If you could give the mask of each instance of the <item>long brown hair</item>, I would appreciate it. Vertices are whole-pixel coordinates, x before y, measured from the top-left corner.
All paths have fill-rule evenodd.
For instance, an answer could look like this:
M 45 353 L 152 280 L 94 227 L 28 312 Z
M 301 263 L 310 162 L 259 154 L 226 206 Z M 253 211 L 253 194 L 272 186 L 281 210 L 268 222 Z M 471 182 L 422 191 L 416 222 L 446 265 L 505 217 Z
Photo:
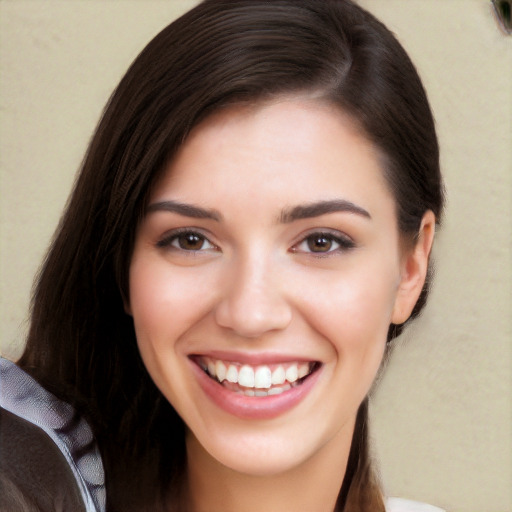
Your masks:
M 431 209 L 439 220 L 443 204 L 438 145 L 431 111 L 418 74 L 401 45 L 379 21 L 349 0 L 206 0 L 164 29 L 145 48 L 131 66 L 110 99 L 89 148 L 74 189 L 38 279 L 32 303 L 32 319 L 26 349 L 19 364 L 58 396 L 72 403 L 87 417 L 98 439 L 105 466 L 107 489 L 108 511 L 157 510 L 168 498 L 180 512 L 187 508 L 181 498 L 185 485 L 184 423 L 154 385 L 139 356 L 131 317 L 125 313 L 123 301 L 128 295 L 128 272 L 137 224 L 143 214 L 148 191 L 188 135 L 190 129 L 213 112 L 235 103 L 262 102 L 281 94 L 311 94 L 338 107 L 351 116 L 383 156 L 383 171 L 396 200 L 399 229 L 404 237 L 415 238 L 424 212 Z M 366 399 L 359 409 L 349 461 L 336 510 L 364 512 L 384 510 L 380 489 L 372 470 L 368 452 Z M 412 316 L 416 316 L 425 303 L 426 286 Z M 398 334 L 403 326 L 390 326 L 389 339 Z

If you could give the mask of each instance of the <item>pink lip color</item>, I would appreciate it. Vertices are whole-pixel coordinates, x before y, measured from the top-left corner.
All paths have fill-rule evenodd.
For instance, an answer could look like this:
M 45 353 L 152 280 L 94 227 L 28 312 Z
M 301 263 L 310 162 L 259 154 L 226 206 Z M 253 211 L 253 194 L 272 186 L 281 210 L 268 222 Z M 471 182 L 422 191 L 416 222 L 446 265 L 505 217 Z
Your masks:
M 195 363 L 191 361 L 192 367 L 202 389 L 209 398 L 218 406 L 227 412 L 241 418 L 252 419 L 269 419 L 277 417 L 292 408 L 303 400 L 316 383 L 321 372 L 321 368 L 316 371 L 307 378 L 303 383 L 280 394 L 263 397 L 250 397 L 232 392 L 210 377 Z

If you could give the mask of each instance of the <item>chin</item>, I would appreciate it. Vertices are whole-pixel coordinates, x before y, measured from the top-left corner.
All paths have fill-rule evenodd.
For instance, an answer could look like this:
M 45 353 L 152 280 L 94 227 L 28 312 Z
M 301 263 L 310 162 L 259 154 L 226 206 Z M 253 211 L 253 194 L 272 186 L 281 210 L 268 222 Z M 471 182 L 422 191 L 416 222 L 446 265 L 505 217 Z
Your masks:
M 242 474 L 260 477 L 273 476 L 288 472 L 300 466 L 308 457 L 301 453 L 297 453 L 297 450 L 291 450 L 281 445 L 280 450 L 275 450 L 271 447 L 277 443 L 260 443 L 255 446 L 243 445 L 244 443 L 237 442 L 235 446 L 212 446 L 209 454 L 219 463 L 233 471 Z M 293 444 L 297 447 L 297 442 Z
M 218 429 L 214 427 L 198 432 L 199 438 L 191 434 L 189 440 L 193 450 L 199 450 L 210 459 L 213 466 L 219 464 L 237 473 L 259 477 L 274 476 L 290 472 L 313 460 L 324 451 L 332 452 L 341 450 L 339 442 L 344 440 L 343 444 L 350 444 L 353 427 L 353 421 L 346 421 L 346 429 L 336 430 L 324 428 L 316 422 L 310 423 L 293 428 L 289 422 L 278 422 L 270 421 L 265 424 L 253 425 L 250 429 L 245 425 L 238 425 L 239 428 Z

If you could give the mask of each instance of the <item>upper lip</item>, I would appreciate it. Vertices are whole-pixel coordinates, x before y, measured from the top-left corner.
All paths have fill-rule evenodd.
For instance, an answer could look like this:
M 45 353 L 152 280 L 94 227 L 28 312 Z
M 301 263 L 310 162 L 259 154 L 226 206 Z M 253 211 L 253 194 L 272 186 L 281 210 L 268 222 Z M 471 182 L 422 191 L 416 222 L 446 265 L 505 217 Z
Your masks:
M 216 350 L 203 351 L 190 354 L 190 357 L 197 356 L 202 356 L 229 362 L 253 365 L 260 365 L 286 363 L 299 362 L 308 362 L 317 361 L 317 359 L 313 357 L 307 357 L 291 354 L 264 352 L 259 353 Z

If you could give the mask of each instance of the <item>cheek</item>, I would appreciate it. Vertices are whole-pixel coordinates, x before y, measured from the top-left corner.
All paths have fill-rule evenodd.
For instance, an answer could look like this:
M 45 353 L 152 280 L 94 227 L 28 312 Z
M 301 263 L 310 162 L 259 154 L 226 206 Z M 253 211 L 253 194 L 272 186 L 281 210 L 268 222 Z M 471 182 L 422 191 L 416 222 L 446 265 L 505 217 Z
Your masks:
M 204 314 L 208 307 L 207 304 L 212 300 L 208 293 L 212 288 L 207 279 L 198 276 L 191 282 L 186 271 L 178 268 L 172 268 L 164 261 L 156 260 L 138 259 L 135 255 L 130 270 L 130 309 L 133 316 L 139 343 L 164 344 L 174 344 L 178 338 Z
M 153 258 L 145 253 L 141 256 L 135 252 L 130 269 L 130 310 L 133 318 L 138 347 L 144 363 L 154 382 L 171 403 L 175 405 L 179 402 L 179 397 L 187 394 L 186 380 L 183 376 L 184 370 L 180 353 L 180 340 L 205 314 L 208 309 L 209 298 L 206 293 L 201 279 L 197 279 L 192 283 L 185 276 L 185 272 L 178 268 L 172 268 L 163 258 Z
M 340 272 L 337 276 L 329 275 L 324 282 L 318 282 L 315 291 L 304 296 L 301 307 L 316 330 L 330 342 L 339 361 L 344 364 L 349 362 L 362 371 L 376 372 L 381 360 L 391 319 L 397 288 L 397 272 L 390 271 L 390 267 L 383 269 L 380 264 L 368 264 L 356 272 Z

